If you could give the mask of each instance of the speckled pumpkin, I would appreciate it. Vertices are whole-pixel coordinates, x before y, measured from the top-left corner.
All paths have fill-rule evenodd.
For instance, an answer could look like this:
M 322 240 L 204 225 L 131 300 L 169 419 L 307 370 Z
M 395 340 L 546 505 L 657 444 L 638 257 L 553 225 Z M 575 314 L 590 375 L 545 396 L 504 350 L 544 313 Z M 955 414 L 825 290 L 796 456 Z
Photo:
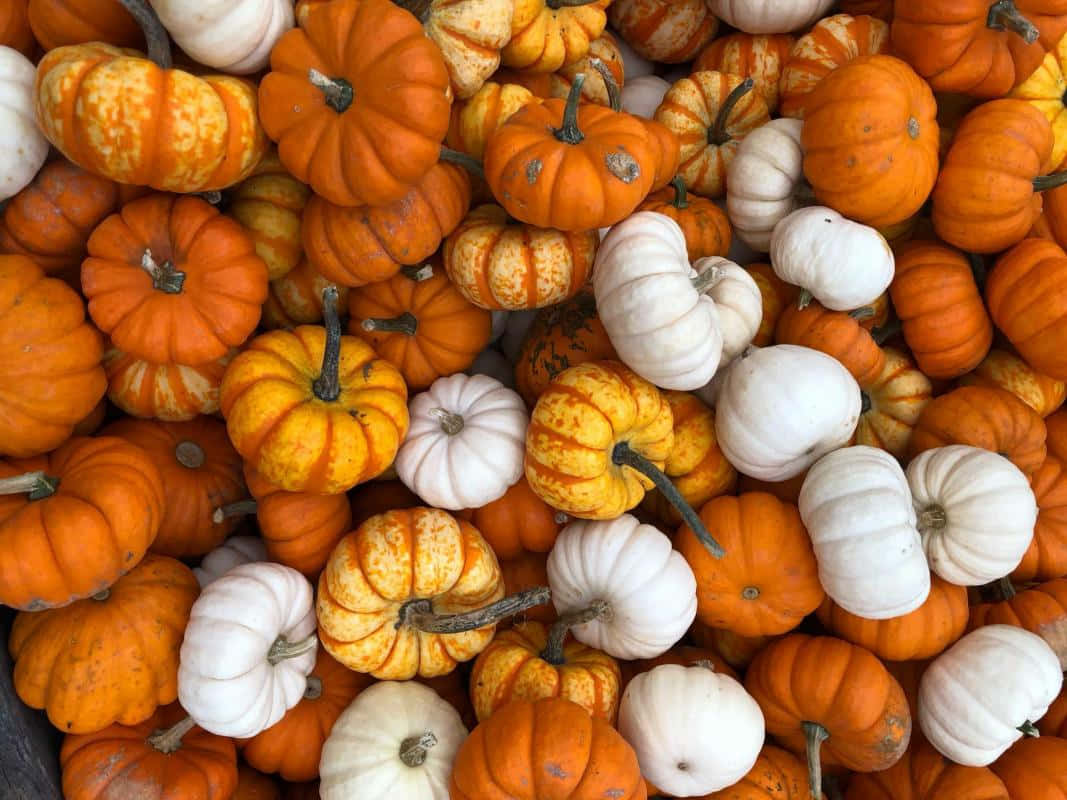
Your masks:
M 901 460 L 905 458 L 914 428 L 924 408 L 933 398 L 933 388 L 931 382 L 905 353 L 889 347 L 882 349 L 885 359 L 883 369 L 875 379 L 861 386 L 861 413 L 855 435 L 857 444 L 872 446 L 888 451 Z
M 736 32 L 714 39 L 699 55 L 693 64 L 693 72 L 712 71 L 752 77 L 758 90 L 763 94 L 769 112 L 773 114 L 778 111 L 780 101 L 779 84 L 784 64 L 795 43 L 795 38 L 787 33 L 773 34 L 752 34 L 741 32 Z
M 104 353 L 103 364 L 108 381 L 107 396 L 110 401 L 131 416 L 169 421 L 185 421 L 201 414 L 213 414 L 219 410 L 219 392 L 225 370 L 237 351 L 233 350 L 217 360 L 194 366 L 188 366 L 170 362 L 159 364 L 136 358 L 112 346 Z
M 325 289 L 333 284 L 305 259 L 295 267 L 269 284 L 267 299 L 263 306 L 261 322 L 262 328 L 269 330 L 281 328 L 290 329 L 296 326 L 321 323 L 323 319 L 323 307 L 322 294 Z M 346 309 L 349 292 L 348 287 L 338 286 L 338 307 L 342 310 Z
M 586 54 L 592 41 L 600 36 L 608 22 L 605 11 L 612 0 L 589 0 L 579 4 L 549 0 L 515 0 L 510 40 L 502 52 L 502 63 L 506 66 L 537 72 L 554 72 L 564 65 L 575 62 Z
M 1006 350 L 993 349 L 972 371 L 960 377 L 958 382 L 962 385 L 995 386 L 1009 391 L 1035 410 L 1041 417 L 1047 417 L 1062 406 L 1067 395 L 1067 383 L 1051 378 L 1036 371 L 1024 361 Z

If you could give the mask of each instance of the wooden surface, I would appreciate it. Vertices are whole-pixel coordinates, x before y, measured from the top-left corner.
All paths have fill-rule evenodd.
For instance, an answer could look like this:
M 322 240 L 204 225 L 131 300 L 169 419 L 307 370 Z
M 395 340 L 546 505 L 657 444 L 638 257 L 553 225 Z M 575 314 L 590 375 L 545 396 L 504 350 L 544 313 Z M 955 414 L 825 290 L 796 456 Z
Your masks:
M 35 711 L 22 704 L 15 693 L 12 682 L 12 664 L 6 645 L 14 612 L 10 609 L 0 608 L 0 800 L 62 800 L 58 761 L 60 734 L 50 725 L 42 712 Z

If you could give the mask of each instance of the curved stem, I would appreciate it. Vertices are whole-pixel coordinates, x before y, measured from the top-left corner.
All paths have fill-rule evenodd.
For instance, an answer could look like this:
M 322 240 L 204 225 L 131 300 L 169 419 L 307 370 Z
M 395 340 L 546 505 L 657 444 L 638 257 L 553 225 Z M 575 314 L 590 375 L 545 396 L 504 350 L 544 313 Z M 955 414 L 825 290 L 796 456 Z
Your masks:
M 168 294 L 178 294 L 182 291 L 186 274 L 175 269 L 172 263 L 168 260 L 161 265 L 157 263 L 150 249 L 146 249 L 142 255 L 141 266 L 149 275 L 152 279 L 153 288 Z
M 648 478 L 679 513 L 682 518 L 709 552 L 716 558 L 722 558 L 725 554 L 722 548 L 707 530 L 700 518 L 665 474 L 650 461 L 635 451 L 624 441 L 615 445 L 612 454 L 612 462 L 619 466 L 628 466 Z
M 461 415 L 454 413 L 442 408 L 434 408 L 429 412 L 439 423 L 442 430 L 446 435 L 451 436 L 456 435 L 462 431 L 465 424 L 464 419 Z
M 182 739 L 196 724 L 191 717 L 187 716 L 169 728 L 156 730 L 146 740 L 148 744 L 158 751 L 165 754 L 171 754 L 180 749 Z
M 418 319 L 408 311 L 396 317 L 387 319 L 377 318 L 366 318 L 361 323 L 362 329 L 369 332 L 402 333 L 408 336 L 414 336 L 418 328 Z
M 135 20 L 143 32 L 147 43 L 147 54 L 149 59 L 162 69 L 170 69 L 172 65 L 172 57 L 170 41 L 166 30 L 160 21 L 155 11 L 143 0 L 118 0 Z
M 399 757 L 402 763 L 411 768 L 421 766 L 428 756 L 428 751 L 438 743 L 436 736 L 431 732 L 427 731 L 419 736 L 406 737 L 401 743 L 399 750 Z
M 609 102 L 609 106 L 614 112 L 621 112 L 621 91 L 619 86 L 612 73 L 603 60 L 597 57 L 591 57 L 589 63 L 596 70 L 601 77 L 605 85 L 607 91 Z
M 221 524 L 224 520 L 235 517 L 256 514 L 258 507 L 257 501 L 253 499 L 245 499 L 222 506 L 215 509 L 212 516 L 212 521 L 216 524 Z
M 717 146 L 723 145 L 732 138 L 726 131 L 726 126 L 730 115 L 740 100 L 754 88 L 754 79 L 748 77 L 736 87 L 729 94 L 718 111 L 714 124 L 708 133 L 708 143 Z
M 674 197 L 671 204 L 677 209 L 683 210 L 689 207 L 689 203 L 687 197 L 687 188 L 684 179 L 681 175 L 677 175 L 672 180 L 670 184 L 674 190 Z
M 424 633 L 449 634 L 461 633 L 481 628 L 494 624 L 507 617 L 513 616 L 535 606 L 545 604 L 550 600 L 551 594 L 549 587 L 533 587 L 476 610 L 460 614 L 439 615 L 434 612 L 430 600 L 422 599 L 408 601 L 400 607 L 396 626 L 409 625 Z
M 875 328 L 871 331 L 871 335 L 875 342 L 880 346 L 901 332 L 902 328 L 902 324 L 899 319 L 895 319 L 888 322 L 883 326 Z
M 323 402 L 334 402 L 340 394 L 339 367 L 341 336 L 341 327 L 337 309 L 338 289 L 334 286 L 328 286 L 322 292 L 324 320 L 326 335 L 322 364 L 319 376 L 313 383 L 313 393 Z
M 1009 30 L 1021 36 L 1029 45 L 1039 38 L 1040 32 L 1030 21 L 1020 14 L 1013 0 L 998 0 L 990 6 L 987 18 L 987 27 L 994 30 Z
M 563 645 L 569 631 L 572 627 L 606 617 L 611 613 L 611 606 L 604 600 L 598 600 L 591 603 L 587 608 L 560 616 L 557 621 L 553 623 L 549 630 L 546 645 L 539 655 L 541 659 L 552 665 L 559 666 L 565 663 Z
M 43 471 L 34 471 L 6 478 L 0 480 L 0 495 L 20 494 L 27 493 L 29 500 L 36 500 L 48 497 L 55 493 L 60 482 L 59 478 L 46 475 Z
M 440 160 L 460 166 L 476 176 L 484 179 L 485 175 L 482 163 L 473 157 L 463 152 L 446 147 L 442 145 L 440 150 L 439 157 Z
M 865 306 L 848 312 L 848 315 L 855 320 L 860 321 L 872 318 L 875 316 L 875 311 L 873 307 L 869 306 Z
M 290 642 L 283 636 L 279 636 L 272 645 L 267 654 L 267 661 L 273 666 L 285 660 L 301 656 L 316 649 L 318 644 L 317 634 L 313 633 L 302 641 Z
M 805 721 L 801 723 L 805 734 L 806 746 L 806 754 L 809 777 L 809 789 L 812 797 L 821 797 L 822 773 L 820 750 L 822 742 L 829 738 L 829 733 L 823 726 L 812 722 Z
M 1034 192 L 1041 192 L 1053 189 L 1067 184 L 1067 171 L 1061 171 L 1034 178 L 1033 182 Z
M 308 77 L 311 84 L 323 92 L 326 105 L 338 113 L 342 113 L 350 107 L 354 100 L 354 90 L 350 83 L 344 78 L 331 78 L 313 68 L 309 70 Z
M 561 126 L 553 131 L 555 136 L 559 141 L 572 145 L 578 144 L 584 140 L 584 135 L 579 128 L 577 118 L 582 89 L 585 79 L 585 73 L 576 74 L 566 101 Z
M 801 288 L 798 294 L 797 307 L 800 311 L 805 309 L 813 302 L 814 297 L 810 291 L 804 288 Z
M 323 693 L 323 684 L 321 678 L 311 674 L 307 679 L 307 683 L 303 698 L 309 700 L 315 700 L 320 698 Z
M 691 280 L 691 284 L 698 294 L 702 294 L 710 289 L 723 280 L 726 271 L 716 266 L 712 266 L 698 273 L 698 275 Z
M 1031 721 L 1027 720 L 1021 725 L 1016 728 L 1025 736 L 1032 738 L 1040 738 L 1040 731 Z
M 174 451 L 175 459 L 184 467 L 191 469 L 197 469 L 203 466 L 206 461 L 206 454 L 202 447 L 196 442 L 189 440 L 183 440 L 177 444 Z

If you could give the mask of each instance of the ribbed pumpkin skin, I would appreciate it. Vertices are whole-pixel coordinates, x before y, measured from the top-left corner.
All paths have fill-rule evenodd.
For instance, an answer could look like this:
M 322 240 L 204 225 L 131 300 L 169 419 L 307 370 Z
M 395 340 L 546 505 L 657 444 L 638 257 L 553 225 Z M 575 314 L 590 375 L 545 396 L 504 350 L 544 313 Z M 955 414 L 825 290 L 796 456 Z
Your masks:
M 1031 487 L 1038 505 L 1038 516 L 1034 531 L 1034 537 L 1022 560 L 1011 576 L 1014 581 L 1050 580 L 1067 576 L 1067 467 L 1062 459 L 1050 452 L 1042 464 L 1031 476 Z
M 11 0 L 0 13 L 0 45 L 10 47 L 20 52 L 28 58 L 32 58 L 37 45 L 29 24 L 27 5 L 28 0 Z
M 129 415 L 142 418 L 154 418 L 166 421 L 186 421 L 202 414 L 213 414 L 219 410 L 219 392 L 225 370 L 238 351 L 232 350 L 220 359 L 195 366 L 186 366 L 171 362 L 159 364 L 136 358 L 112 346 L 104 354 L 103 365 L 108 381 L 107 394 L 109 400 Z
M 768 110 L 772 114 L 778 111 L 780 99 L 779 92 L 780 79 L 784 65 L 795 43 L 795 38 L 788 34 L 750 34 L 742 32 L 735 32 L 715 39 L 697 56 L 691 71 L 715 71 L 752 77 L 758 90 L 763 94 Z
M 808 788 L 807 767 L 800 759 L 787 751 L 766 743 L 761 751 L 753 768 L 734 786 L 706 796 L 702 800 L 810 800 L 811 796 Z
M 987 625 L 1005 624 L 1023 628 L 1039 635 L 1055 641 L 1067 627 L 1067 578 L 1059 578 L 1019 592 L 1009 599 L 996 603 L 981 603 L 972 608 L 969 629 L 973 629 Z M 1066 656 L 1060 661 L 1067 661 Z
M 932 400 L 933 390 L 931 382 L 902 351 L 884 347 L 885 367 L 876 380 L 861 387 L 862 394 L 871 408 L 861 415 L 856 431 L 856 443 L 884 449 L 900 459 L 905 459 L 914 428 L 927 404 Z
M 27 0 L 16 0 L 16 5 L 21 2 L 26 8 L 29 24 L 35 37 L 43 49 L 50 50 L 63 46 L 91 42 L 104 42 L 120 47 L 143 47 L 143 38 L 140 28 L 118 0 Z
M 1053 702 L 1045 716 L 1037 723 L 1042 736 L 1056 736 L 1062 738 L 1067 738 L 1067 692 L 1062 692 Z
M 1040 738 L 1025 738 L 1019 741 L 989 768 L 1003 781 L 1011 798 L 1051 799 L 1067 794 L 1067 740 L 1044 736 Z
M 543 501 L 531 488 L 524 475 L 502 497 L 468 513 L 471 523 L 481 532 L 499 559 L 517 558 L 525 552 L 550 552 L 566 518 Z
M 1039 373 L 1017 356 L 1005 350 L 992 349 L 974 371 L 960 377 L 958 382 L 962 385 L 995 386 L 1005 389 L 1018 397 L 1043 417 L 1047 417 L 1059 408 L 1067 397 L 1067 383 Z
M 780 344 L 793 344 L 811 348 L 832 356 L 845 366 L 861 386 L 871 383 L 877 379 L 884 369 L 886 358 L 884 353 L 868 331 L 853 317 L 846 313 L 826 309 L 816 301 L 812 301 L 805 309 L 799 309 L 795 304 L 786 306 L 779 317 L 776 329 L 776 341 Z
M 665 63 L 683 63 L 692 59 L 716 34 L 720 23 L 704 0 L 614 0 L 608 11 L 611 24 L 635 50 L 639 55 L 650 60 Z

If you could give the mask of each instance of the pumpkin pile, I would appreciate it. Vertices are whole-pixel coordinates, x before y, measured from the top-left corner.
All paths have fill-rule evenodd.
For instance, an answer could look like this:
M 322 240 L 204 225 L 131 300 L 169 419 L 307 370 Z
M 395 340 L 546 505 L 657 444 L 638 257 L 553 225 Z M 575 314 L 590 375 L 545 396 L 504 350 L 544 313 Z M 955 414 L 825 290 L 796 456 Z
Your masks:
M 1056 0 L 796 0 L 4 0 L 0 23 L 0 603 L 16 610 L 7 640 L 16 695 L 64 734 L 58 761 L 67 800 L 311 798 L 330 800 L 822 800 L 1050 800 L 1067 796 L 1067 154 L 1067 3 Z

